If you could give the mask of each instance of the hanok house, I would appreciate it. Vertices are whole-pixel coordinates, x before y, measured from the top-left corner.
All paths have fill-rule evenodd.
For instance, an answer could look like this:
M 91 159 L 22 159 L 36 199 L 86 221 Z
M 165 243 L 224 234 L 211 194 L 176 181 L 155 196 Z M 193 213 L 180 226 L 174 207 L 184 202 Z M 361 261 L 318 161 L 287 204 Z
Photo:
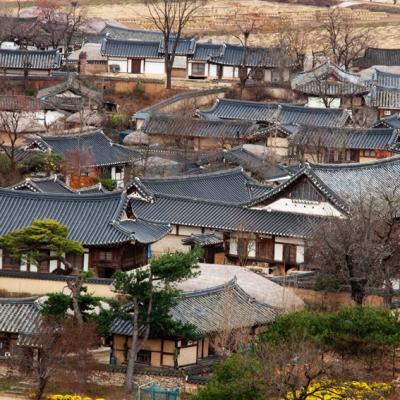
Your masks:
M 21 335 L 35 333 L 39 324 L 41 319 L 40 308 L 36 297 L 29 297 L 25 298 L 0 298 L 0 359 L 15 356 L 18 352 L 18 342 Z
M 374 48 L 368 47 L 365 51 L 363 56 L 358 58 L 353 61 L 353 69 L 357 71 L 367 69 L 371 67 L 378 66 L 400 66 L 400 49 L 394 49 Z
M 182 239 L 182 244 L 190 246 L 192 250 L 196 248 L 201 248 L 202 252 L 200 260 L 205 263 L 218 264 L 223 264 L 225 258 L 224 241 L 222 236 L 213 232 L 209 232 L 207 233 L 195 234 L 191 234 L 190 237 Z
M 366 162 L 391 156 L 400 150 L 399 135 L 399 130 L 391 128 L 328 128 L 308 126 L 301 126 L 296 133 L 289 138 L 289 156 L 293 159 L 301 162 L 308 161 L 322 163 Z
M 292 72 L 296 67 L 295 63 L 283 56 L 282 52 L 277 48 L 246 47 L 238 45 L 223 44 L 220 54 L 209 57 L 208 62 L 217 66 L 217 79 L 238 79 L 240 73 L 244 73 L 254 80 L 276 83 L 289 82 Z
M 363 95 L 367 94 L 370 90 L 361 82 L 361 78 L 358 74 L 351 73 L 328 61 L 323 64 L 316 67 L 309 71 L 299 73 L 292 77 L 291 86 L 294 91 L 307 99 L 307 105 L 311 107 L 338 108 L 348 108 L 361 107 L 363 104 Z
M 0 71 L 3 75 L 34 76 L 50 75 L 52 72 L 60 69 L 62 58 L 60 53 L 56 50 L 32 50 L 18 49 L 14 50 L 4 49 L 0 49 Z
M 77 112 L 83 109 L 100 110 L 103 105 L 102 97 L 103 97 L 101 92 L 88 87 L 85 83 L 80 80 L 75 75 L 69 74 L 66 80 L 62 83 L 39 90 L 37 94 L 37 98 L 53 106 L 54 108 L 68 112 Z
M 125 170 L 128 166 L 132 165 L 141 158 L 140 154 L 124 146 L 113 142 L 100 130 L 98 131 L 81 134 L 53 136 L 40 136 L 36 139 L 32 141 L 25 147 L 25 151 L 61 155 L 66 162 L 67 174 L 67 185 L 75 189 L 92 185 L 98 182 L 99 178 L 110 178 L 119 186 L 123 185 L 125 174 Z
M 192 57 L 188 58 L 188 77 L 194 79 L 203 79 L 208 78 L 215 79 L 219 77 L 222 77 L 221 72 L 221 67 L 219 67 L 215 64 L 212 64 L 208 62 L 210 58 L 217 56 L 223 51 L 223 47 L 221 44 L 205 43 L 200 43 L 196 43 L 195 51 Z
M 319 126 L 334 127 L 341 127 L 345 125 L 349 119 L 349 114 L 344 109 L 316 108 L 306 107 L 294 104 L 283 104 L 224 99 L 218 99 L 212 108 L 197 112 L 200 118 L 208 120 L 235 120 L 252 121 L 263 127 L 266 127 L 265 133 L 267 145 L 277 156 L 284 157 L 288 156 L 288 137 L 302 124 Z
M 117 40 L 105 38 L 102 43 L 101 53 L 107 57 L 108 65 L 108 72 L 120 72 L 136 74 L 148 74 L 165 75 L 164 55 L 165 51 L 163 41 L 157 41 Z M 187 39 L 180 39 L 177 45 L 172 73 L 173 76 L 182 77 L 187 77 L 187 66 L 188 58 L 194 54 L 195 46 L 195 41 Z M 173 44 L 171 40 L 168 50 L 170 53 Z
M 250 335 L 274 320 L 277 314 L 277 309 L 260 302 L 249 296 L 237 283 L 235 278 L 225 284 L 207 289 L 184 293 L 178 304 L 171 309 L 170 314 L 174 321 L 193 325 L 198 333 L 202 338 L 198 340 L 188 340 L 178 335 L 171 335 L 167 332 L 160 334 L 152 334 L 137 355 L 137 362 L 143 364 L 155 367 L 164 367 L 177 368 L 197 364 L 214 352 L 213 343 L 213 337 L 218 336 L 219 332 L 227 329 L 232 330 L 245 330 Z M 111 330 L 113 336 L 112 353 L 118 364 L 126 364 L 131 344 L 132 326 L 131 321 L 121 320 L 114 320 Z
M 377 110 L 378 117 L 381 118 L 400 112 L 400 88 L 391 88 L 373 85 L 371 88 L 369 95 L 365 96 L 365 101 L 367 105 Z
M 204 150 L 212 150 L 230 147 L 244 143 L 257 141 L 263 139 L 263 133 L 259 126 L 251 122 L 245 121 L 219 121 L 203 120 L 191 118 L 182 118 L 175 115 L 157 114 L 153 114 L 147 120 L 142 128 L 142 132 L 148 136 L 149 140 L 149 144 L 158 144 L 170 147 L 178 147 L 183 149 L 199 151 Z
M 305 263 L 304 252 L 304 242 L 320 219 L 318 215 L 299 214 L 248 207 L 249 203 L 267 195 L 273 188 L 255 183 L 239 169 L 223 171 L 201 175 L 160 179 L 136 180 L 128 190 L 130 194 L 132 211 L 136 216 L 160 222 L 168 222 L 172 228 L 170 234 L 150 247 L 153 254 L 160 254 L 167 250 L 184 250 L 188 248 L 181 241 L 194 235 L 213 232 L 224 237 L 225 258 L 230 262 L 250 265 L 255 264 L 267 266 L 273 269 L 299 267 Z M 220 261 L 222 256 L 218 255 L 213 259 Z
M 69 68 L 83 75 L 99 74 L 107 72 L 108 68 L 107 63 L 107 57 L 101 54 L 101 43 L 85 43 L 79 50 L 75 50 L 71 52 L 68 56 L 66 61 Z
M 36 219 L 54 219 L 67 226 L 70 239 L 80 242 L 84 248 L 84 254 L 80 255 L 66 254 L 67 260 L 84 271 L 92 271 L 96 276 L 109 278 L 117 270 L 130 270 L 146 264 L 148 260 L 148 247 L 150 243 L 158 240 L 165 236 L 170 230 L 169 225 L 150 222 L 132 215 L 128 206 L 129 200 L 125 192 L 118 192 L 82 195 L 70 193 L 63 194 L 45 193 L 35 193 L 24 191 L 0 189 L 0 236 L 30 225 Z M 22 260 L 15 260 L 5 251 L 0 251 L 0 269 L 25 272 L 54 273 L 69 273 L 63 264 L 55 260 L 46 260 L 37 265 L 31 265 Z M 45 254 L 49 253 L 48 249 L 37 249 Z

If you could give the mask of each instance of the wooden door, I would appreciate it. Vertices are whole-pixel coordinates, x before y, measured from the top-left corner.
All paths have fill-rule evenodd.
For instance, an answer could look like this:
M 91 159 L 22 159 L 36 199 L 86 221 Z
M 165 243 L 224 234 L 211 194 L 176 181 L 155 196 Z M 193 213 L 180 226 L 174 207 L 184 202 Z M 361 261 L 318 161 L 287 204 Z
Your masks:
M 284 244 L 283 249 L 283 260 L 285 265 L 295 265 L 296 263 L 296 245 L 290 244 Z
M 256 242 L 256 257 L 257 259 L 268 260 L 273 260 L 274 258 L 274 243 L 273 239 L 267 238 L 258 238 Z
M 141 72 L 141 59 L 132 59 L 131 72 L 135 74 L 140 74 Z

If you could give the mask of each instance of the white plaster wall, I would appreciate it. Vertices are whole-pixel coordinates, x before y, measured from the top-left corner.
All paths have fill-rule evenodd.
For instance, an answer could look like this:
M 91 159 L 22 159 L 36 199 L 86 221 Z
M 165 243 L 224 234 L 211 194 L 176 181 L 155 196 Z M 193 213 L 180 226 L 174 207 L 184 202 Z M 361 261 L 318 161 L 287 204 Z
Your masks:
M 212 64 L 209 64 L 209 71 L 208 76 L 211 77 L 217 77 L 217 66 Z
M 197 227 L 193 227 L 179 226 L 179 235 L 182 236 L 189 236 L 192 234 L 200 234 L 202 233 L 202 229 Z
M 280 243 L 289 244 L 299 245 L 303 246 L 304 245 L 304 241 L 300 239 L 291 238 L 283 237 L 276 237 L 275 239 L 276 243 Z
M 158 74 L 164 74 L 165 71 L 164 66 L 164 62 L 161 60 L 152 60 L 146 59 L 145 66 L 145 73 Z
M 223 78 L 233 78 L 234 74 L 234 68 L 230 66 L 223 66 Z
M 297 246 L 296 251 L 296 261 L 299 265 L 300 264 L 304 263 L 304 246 Z
M 175 56 L 174 62 L 173 64 L 173 68 L 177 68 L 186 69 L 187 61 L 187 57 L 185 56 Z
M 313 97 L 309 96 L 308 99 L 307 106 L 309 107 L 322 108 L 326 108 L 324 104 L 322 99 L 318 97 Z M 334 98 L 330 104 L 330 108 L 340 108 L 341 104 L 340 98 Z
M 274 248 L 274 260 L 277 261 L 283 261 L 283 244 L 277 243 L 275 243 Z
M 290 212 L 310 215 L 329 216 L 340 217 L 343 215 L 337 209 L 327 202 L 319 202 L 299 201 L 294 201 L 288 198 L 281 198 L 266 206 L 260 207 L 253 207 L 256 209 L 263 209 L 268 210 Z
M 131 72 L 131 66 L 127 59 L 114 59 L 110 58 L 108 61 L 108 68 L 110 72 L 110 65 L 119 65 L 120 67 L 120 72 L 128 73 Z

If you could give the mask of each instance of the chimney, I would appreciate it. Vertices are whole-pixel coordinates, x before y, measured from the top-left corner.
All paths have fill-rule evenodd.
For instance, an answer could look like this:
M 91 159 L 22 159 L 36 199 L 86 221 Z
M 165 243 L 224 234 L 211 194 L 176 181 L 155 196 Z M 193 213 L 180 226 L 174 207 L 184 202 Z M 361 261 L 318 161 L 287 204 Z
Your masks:
M 80 52 L 79 56 L 78 65 L 78 73 L 84 75 L 88 72 L 86 70 L 87 64 L 87 53 L 85 52 Z

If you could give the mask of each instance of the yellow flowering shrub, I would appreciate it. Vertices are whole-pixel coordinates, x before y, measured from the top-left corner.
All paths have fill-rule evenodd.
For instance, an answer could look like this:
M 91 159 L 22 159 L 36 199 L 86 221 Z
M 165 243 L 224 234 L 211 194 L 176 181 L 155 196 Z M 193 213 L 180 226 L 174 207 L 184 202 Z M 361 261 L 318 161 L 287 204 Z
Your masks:
M 47 397 L 47 400 L 106 400 L 103 398 L 94 398 L 86 396 L 74 395 L 68 395 L 56 394 L 52 394 Z
M 337 383 L 329 381 L 322 381 L 311 384 L 308 388 L 307 393 L 309 393 L 306 400 L 337 400 L 341 399 L 354 400 L 375 399 L 384 400 L 386 395 L 389 394 L 392 388 L 389 384 L 383 383 L 370 383 L 359 381 L 354 381 L 341 383 Z M 297 398 L 292 393 L 288 393 L 286 398 L 290 400 L 294 400 Z M 300 395 L 300 389 L 297 393 Z

